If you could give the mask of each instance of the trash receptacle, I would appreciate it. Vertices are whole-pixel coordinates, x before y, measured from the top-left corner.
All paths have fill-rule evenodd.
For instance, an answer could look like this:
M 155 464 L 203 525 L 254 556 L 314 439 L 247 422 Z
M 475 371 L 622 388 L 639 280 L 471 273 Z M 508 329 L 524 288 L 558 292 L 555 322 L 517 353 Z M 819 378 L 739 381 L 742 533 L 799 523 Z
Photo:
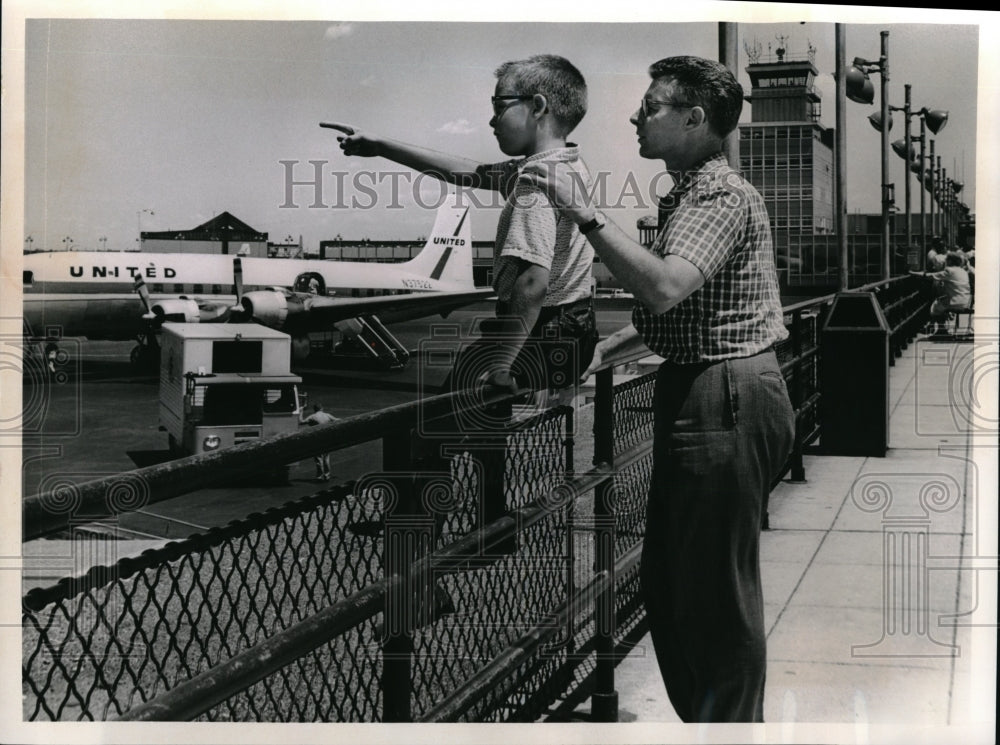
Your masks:
M 821 426 L 819 446 L 823 453 L 834 455 L 856 455 L 884 457 L 888 448 L 889 326 L 873 292 L 844 292 L 837 295 L 823 328 L 821 340 Z

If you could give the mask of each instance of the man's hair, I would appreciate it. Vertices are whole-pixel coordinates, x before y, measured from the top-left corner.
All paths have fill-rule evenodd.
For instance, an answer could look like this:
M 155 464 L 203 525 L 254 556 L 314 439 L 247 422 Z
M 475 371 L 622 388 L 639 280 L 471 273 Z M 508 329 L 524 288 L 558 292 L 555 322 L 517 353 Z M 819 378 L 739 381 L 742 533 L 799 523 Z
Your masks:
M 544 94 L 554 118 L 563 130 L 563 136 L 572 131 L 583 118 L 587 110 L 587 86 L 584 78 L 577 68 L 564 58 L 556 55 L 536 55 L 524 60 L 508 61 L 499 66 L 494 73 L 498 81 L 509 82 L 518 95 Z
M 962 267 L 965 263 L 961 254 L 950 250 L 945 257 L 945 264 L 948 266 Z
M 737 127 L 743 104 L 743 89 L 731 71 L 719 62 L 694 56 L 674 56 L 657 61 L 650 66 L 649 73 L 654 80 L 669 79 L 675 80 L 678 102 L 700 107 L 704 109 L 711 130 L 720 137 L 726 137 Z
M 314 411 L 319 411 L 323 410 L 323 406 L 322 403 L 314 403 L 313 406 Z

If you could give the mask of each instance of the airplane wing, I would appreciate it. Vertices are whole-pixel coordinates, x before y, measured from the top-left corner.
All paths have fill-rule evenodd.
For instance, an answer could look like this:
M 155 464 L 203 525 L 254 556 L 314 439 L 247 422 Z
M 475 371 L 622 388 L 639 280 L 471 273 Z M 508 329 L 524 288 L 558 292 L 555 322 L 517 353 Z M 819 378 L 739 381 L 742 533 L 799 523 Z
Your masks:
M 327 330 L 334 322 L 369 314 L 377 314 L 385 324 L 436 314 L 445 315 L 456 309 L 496 296 L 492 288 L 467 292 L 433 292 L 358 298 L 343 298 L 319 296 L 307 298 L 304 302 L 309 318 L 308 325 L 312 330 Z

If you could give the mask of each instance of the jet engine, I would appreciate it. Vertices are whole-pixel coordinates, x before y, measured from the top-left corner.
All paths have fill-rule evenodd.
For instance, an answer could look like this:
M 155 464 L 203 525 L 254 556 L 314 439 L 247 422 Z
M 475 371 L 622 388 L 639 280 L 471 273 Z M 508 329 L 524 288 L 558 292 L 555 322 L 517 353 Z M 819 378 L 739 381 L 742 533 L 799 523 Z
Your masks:
M 280 331 L 285 325 L 289 315 L 289 304 L 283 292 L 261 290 L 247 293 L 242 298 L 241 303 L 245 312 L 255 321 L 263 325 Z

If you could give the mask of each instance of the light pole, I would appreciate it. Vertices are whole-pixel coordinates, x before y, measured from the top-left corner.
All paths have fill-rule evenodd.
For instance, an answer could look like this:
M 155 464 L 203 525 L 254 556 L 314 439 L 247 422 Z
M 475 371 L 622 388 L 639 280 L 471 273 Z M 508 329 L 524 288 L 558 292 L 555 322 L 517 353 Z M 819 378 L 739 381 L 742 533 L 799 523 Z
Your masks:
M 929 165 L 924 176 L 924 185 L 927 190 L 929 195 L 930 221 L 931 234 L 932 240 L 937 237 L 938 233 L 935 198 L 935 140 L 930 140 Z
M 922 177 L 925 160 L 926 129 L 930 129 L 933 134 L 938 134 L 947 124 L 949 112 L 940 110 L 930 110 L 925 107 L 913 112 L 911 101 L 911 84 L 905 84 L 905 103 L 903 107 L 889 107 L 890 111 L 903 111 L 905 119 L 905 139 L 892 142 L 892 149 L 905 161 L 905 194 L 906 238 L 908 250 L 912 248 L 913 243 L 911 217 L 911 200 L 910 173 L 913 169 Z M 926 255 L 925 204 L 923 190 L 921 190 L 921 249 Z M 919 137 L 911 137 L 911 120 L 914 115 L 920 118 L 921 130 Z M 914 169 L 916 155 L 913 150 L 913 141 L 920 141 L 920 164 Z
M 936 210 L 937 214 L 937 234 L 943 242 L 944 224 L 944 219 L 943 204 L 941 200 L 942 187 L 943 183 L 943 169 L 941 165 L 941 156 L 937 154 L 934 174 L 932 200 L 937 202 Z
M 933 169 L 934 157 L 934 140 L 929 140 L 927 135 L 927 128 L 935 135 L 942 130 L 948 121 L 949 112 L 940 110 L 930 110 L 923 108 L 913 114 L 920 117 L 921 133 L 918 139 L 920 143 L 920 149 L 919 162 L 912 163 L 908 166 L 910 170 L 916 172 L 921 185 L 921 248 L 926 255 L 927 249 L 925 198 L 925 190 L 927 186 L 927 162 L 926 146 L 929 141 L 930 145 L 930 162 Z M 931 207 L 933 213 L 933 199 Z M 934 229 L 932 224 L 932 235 Z
M 30 252 L 34 241 L 33 237 L 30 235 L 24 239 L 25 245 L 25 251 Z
M 835 27 L 835 85 L 836 97 L 834 158 L 835 164 L 835 226 L 838 248 L 838 268 L 839 288 L 841 292 L 848 290 L 849 284 L 849 262 L 847 232 L 846 176 L 847 172 L 845 152 L 846 144 L 846 61 L 844 24 L 837 23 Z
M 70 236 L 66 236 L 61 240 L 65 247 L 65 250 L 70 250 L 73 245 L 73 240 Z
M 943 184 L 943 195 L 946 223 L 946 236 L 947 234 L 946 248 L 955 244 L 955 226 L 956 222 L 955 205 L 956 200 L 955 195 L 955 183 L 953 179 L 946 176 L 946 169 L 944 169 Z
M 964 207 L 958 196 L 964 186 L 963 182 L 951 180 L 952 200 L 952 206 L 953 212 L 955 244 L 962 247 L 958 240 L 958 234 L 961 226 Z
M 889 66 L 888 61 L 888 31 L 880 31 L 881 48 L 879 61 L 875 62 L 855 57 L 852 68 L 847 71 L 846 84 L 847 88 L 846 95 L 852 101 L 871 104 L 875 95 L 868 77 L 869 72 L 880 72 L 880 111 L 869 117 L 871 124 L 881 131 L 881 206 L 882 278 L 887 279 L 891 276 L 890 213 L 893 201 L 892 194 L 893 187 L 889 182 L 888 152 L 889 148 L 888 132 L 891 125 L 888 98 Z
M 138 236 L 137 241 L 139 244 L 140 250 L 142 246 L 141 227 L 141 221 L 143 213 L 147 213 L 151 215 L 155 215 L 154 210 L 148 208 L 146 209 L 142 209 L 137 211 L 137 228 Z
M 107 238 L 106 236 L 102 236 L 98 239 L 101 245 L 101 249 L 102 251 L 106 251 Z
M 718 27 L 718 39 L 719 61 L 732 72 L 733 76 L 738 76 L 738 24 L 730 22 L 719 22 Z M 739 170 L 740 157 L 739 150 L 739 129 L 732 131 L 723 144 L 723 150 L 728 162 L 732 168 Z

